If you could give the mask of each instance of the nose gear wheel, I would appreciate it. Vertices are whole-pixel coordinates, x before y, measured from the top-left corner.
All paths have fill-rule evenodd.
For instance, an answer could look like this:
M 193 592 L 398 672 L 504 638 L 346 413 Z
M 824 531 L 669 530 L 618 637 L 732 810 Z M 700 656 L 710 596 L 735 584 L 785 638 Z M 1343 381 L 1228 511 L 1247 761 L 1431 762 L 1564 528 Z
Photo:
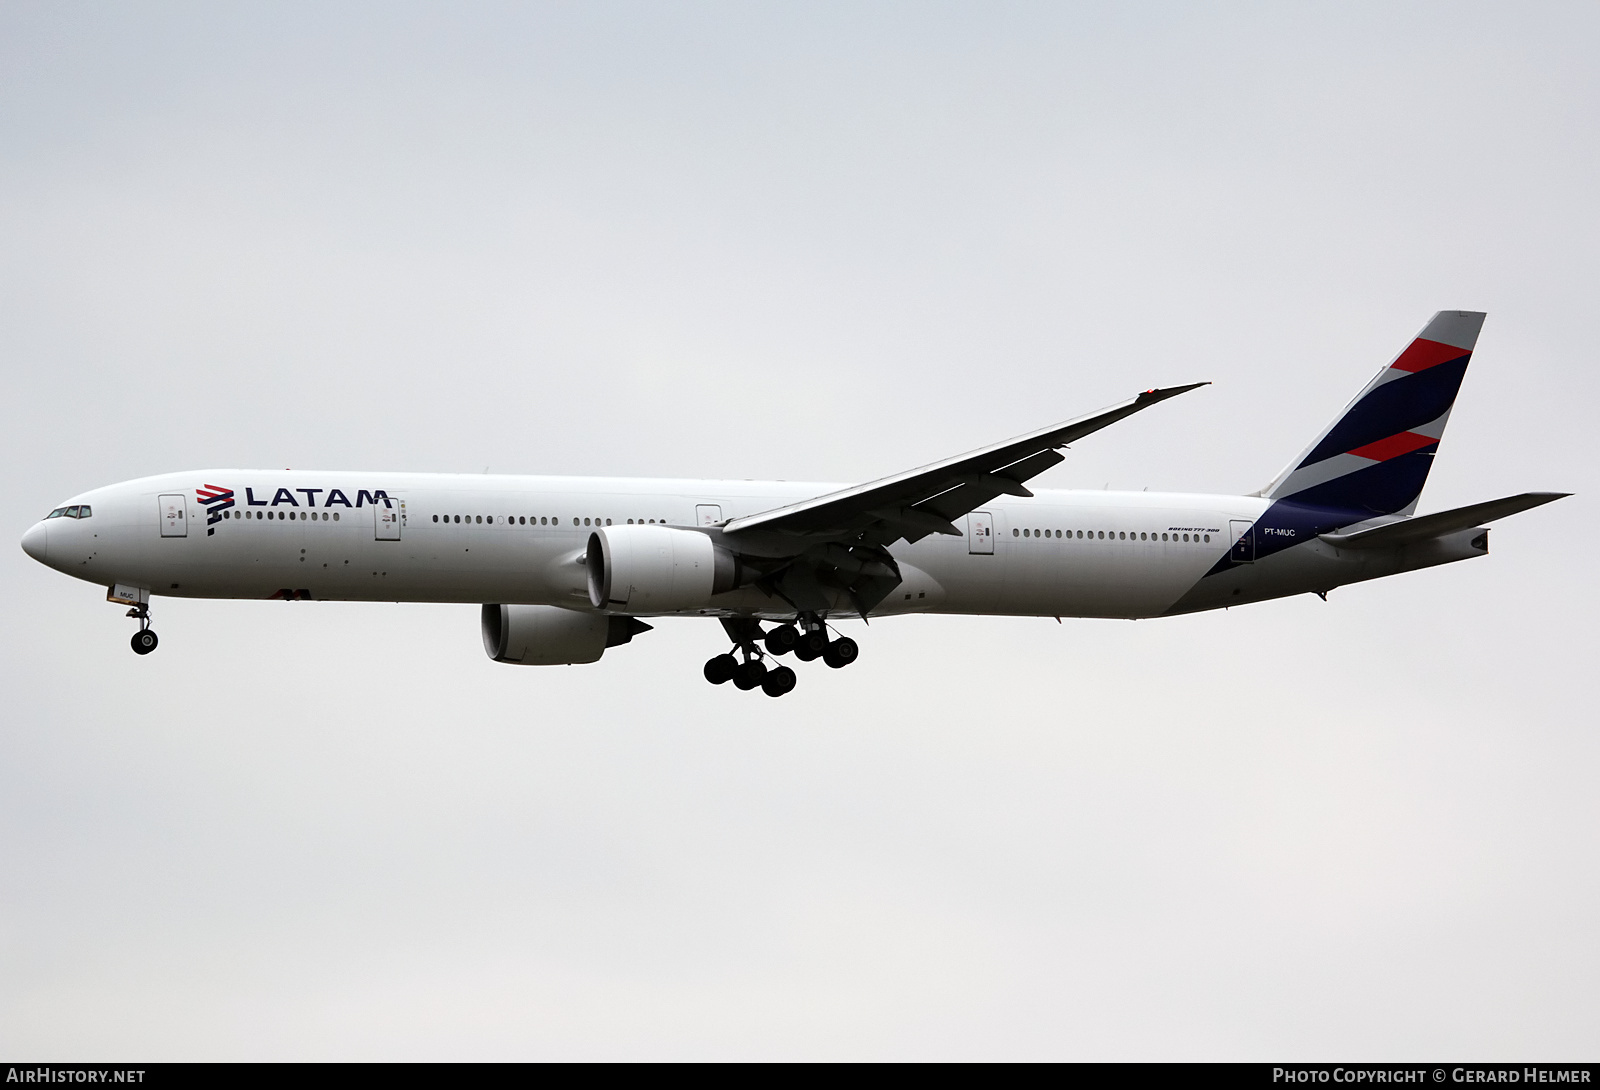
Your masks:
M 158 637 L 150 626 L 149 610 L 147 605 L 141 604 L 128 610 L 126 616 L 138 619 L 140 627 L 131 639 L 130 646 L 135 653 L 142 656 L 153 652 L 158 645 Z

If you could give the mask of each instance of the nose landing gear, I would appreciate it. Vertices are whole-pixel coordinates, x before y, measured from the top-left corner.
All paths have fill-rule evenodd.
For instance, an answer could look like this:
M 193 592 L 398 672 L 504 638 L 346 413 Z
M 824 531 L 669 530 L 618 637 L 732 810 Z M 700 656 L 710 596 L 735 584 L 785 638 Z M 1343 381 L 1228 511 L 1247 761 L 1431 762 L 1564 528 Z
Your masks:
M 149 626 L 150 622 L 148 606 L 142 604 L 129 609 L 126 616 L 137 619 L 140 625 L 139 629 L 133 636 L 130 642 L 133 651 L 142 656 L 151 653 L 158 645 L 158 636 Z

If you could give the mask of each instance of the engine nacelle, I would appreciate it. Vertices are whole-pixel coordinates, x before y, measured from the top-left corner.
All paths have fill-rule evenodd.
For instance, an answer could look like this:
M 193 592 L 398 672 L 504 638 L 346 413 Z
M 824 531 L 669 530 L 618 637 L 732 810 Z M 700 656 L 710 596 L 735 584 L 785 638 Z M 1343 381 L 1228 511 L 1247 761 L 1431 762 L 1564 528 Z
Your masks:
M 705 608 L 713 595 L 734 589 L 742 580 L 743 568 L 731 552 L 714 544 L 708 534 L 658 525 L 604 526 L 589 536 L 586 559 L 589 599 L 596 609 L 625 609 L 633 613 L 665 613 Z
M 598 660 L 606 648 L 629 642 L 634 635 L 652 627 L 631 617 L 597 615 L 546 605 L 508 605 L 486 604 L 482 607 L 481 626 L 486 653 L 497 662 L 527 665 L 557 665 L 590 663 Z

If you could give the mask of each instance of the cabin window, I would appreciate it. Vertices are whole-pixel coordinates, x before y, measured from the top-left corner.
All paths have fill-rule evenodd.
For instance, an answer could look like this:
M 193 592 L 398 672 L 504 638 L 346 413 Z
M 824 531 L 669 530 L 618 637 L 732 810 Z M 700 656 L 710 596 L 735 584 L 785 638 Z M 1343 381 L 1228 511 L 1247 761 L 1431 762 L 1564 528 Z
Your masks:
M 1210 541 L 1210 535 L 1204 535 L 1204 542 L 1209 543 Z
M 1020 531 L 1014 527 L 1013 532 L 1013 536 L 1016 537 L 1020 536 Z M 50 517 L 56 517 L 56 514 L 53 513 Z

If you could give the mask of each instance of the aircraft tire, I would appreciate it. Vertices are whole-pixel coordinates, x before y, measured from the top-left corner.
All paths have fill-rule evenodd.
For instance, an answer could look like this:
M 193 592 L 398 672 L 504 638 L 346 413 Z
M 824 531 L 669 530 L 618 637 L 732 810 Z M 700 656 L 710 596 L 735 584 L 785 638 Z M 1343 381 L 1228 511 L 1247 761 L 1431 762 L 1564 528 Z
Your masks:
M 710 659 L 704 664 L 703 675 L 707 681 L 715 685 L 720 685 L 732 679 L 738 667 L 737 661 L 732 655 L 724 654 Z
M 775 656 L 786 654 L 795 649 L 800 640 L 800 635 L 798 630 L 794 625 L 786 624 L 776 627 L 767 633 L 764 641 L 767 651 Z
M 157 634 L 151 629 L 142 629 L 134 634 L 130 642 L 133 651 L 141 656 L 146 655 L 155 650 L 158 644 Z
M 760 687 L 770 697 L 780 697 L 793 690 L 797 682 L 796 674 L 792 669 L 786 666 L 781 666 L 765 674 Z
M 829 643 L 823 657 L 825 662 L 829 667 L 837 669 L 853 663 L 859 655 L 859 648 L 856 641 L 848 637 L 842 637 Z
M 799 640 L 794 650 L 795 655 L 799 660 L 808 662 L 823 656 L 826 651 L 828 644 L 825 630 L 819 629 L 799 635 Z
M 735 686 L 741 690 L 746 691 L 753 689 L 760 685 L 767 671 L 764 663 L 758 659 L 752 659 L 737 666 L 732 679 Z

